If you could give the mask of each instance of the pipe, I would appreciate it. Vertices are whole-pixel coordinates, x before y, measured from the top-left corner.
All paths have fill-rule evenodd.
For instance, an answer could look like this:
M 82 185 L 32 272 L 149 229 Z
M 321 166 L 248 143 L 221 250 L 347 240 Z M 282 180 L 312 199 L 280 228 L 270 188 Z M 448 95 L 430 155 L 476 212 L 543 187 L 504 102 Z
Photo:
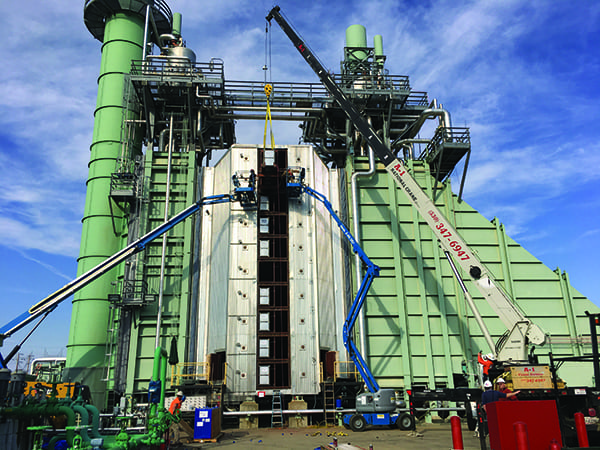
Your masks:
M 102 437 L 99 431 L 100 421 L 100 416 L 99 411 L 94 405 L 88 404 L 83 404 L 84 408 L 88 411 L 91 416 L 91 434 L 92 438 L 100 438 Z
M 443 127 L 451 127 L 451 120 L 450 115 L 448 111 L 442 108 L 437 108 L 437 101 L 434 99 L 432 103 L 428 109 L 424 110 L 414 123 L 400 136 L 389 146 L 393 149 L 396 145 L 399 142 L 403 139 L 406 134 L 410 132 L 413 137 L 416 136 L 422 126 L 427 119 L 431 117 L 440 117 L 439 125 Z M 416 130 L 413 132 L 410 131 L 414 129 Z
M 89 420 L 89 414 L 87 410 L 83 405 L 72 403 L 69 407 L 76 413 L 80 414 L 81 418 L 80 428 L 79 432 L 84 442 L 88 443 L 90 441 L 90 437 L 88 435 L 88 426 L 90 425 Z
M 181 13 L 174 13 L 173 16 L 173 20 L 172 33 L 177 37 L 181 37 L 182 21 L 182 17 Z
M 166 256 L 167 233 L 164 233 L 162 237 L 162 245 L 161 262 L 159 288 L 158 310 L 155 341 L 155 348 L 159 347 L 160 341 L 162 314 L 163 299 Z M 172 158 L 173 136 L 173 114 L 171 114 L 170 119 L 168 153 L 168 159 L 166 181 L 165 206 L 164 217 L 164 222 L 168 222 L 170 189 L 170 182 Z
M 411 144 L 415 143 L 422 144 L 428 144 L 432 141 L 429 139 L 411 138 L 413 139 L 403 139 L 399 141 L 395 141 L 396 143 L 394 147 L 403 147 L 409 150 L 405 154 L 405 159 L 414 159 L 413 148 Z M 392 150 L 393 152 L 393 147 Z
M 353 233 L 356 241 L 360 243 L 359 211 L 358 190 L 358 179 L 370 177 L 375 173 L 376 166 L 374 153 L 372 148 L 369 147 L 368 159 L 369 163 L 369 169 L 366 171 L 358 172 L 354 172 L 351 178 L 352 205 L 353 223 Z M 366 348 L 365 323 L 364 320 L 364 310 L 361 310 L 358 318 L 359 338 L 360 347 L 363 352 Z M 360 256 L 357 252 L 355 255 L 355 266 L 357 285 L 358 286 L 362 278 L 361 261 Z M 371 125 L 371 119 L 369 116 L 368 121 Z
M 150 5 L 149 3 L 146 7 L 145 21 L 144 28 L 144 36 L 142 54 L 142 60 L 145 60 L 147 55 L 148 44 L 148 40 L 150 13 Z
M 167 351 L 161 347 L 156 347 L 154 354 L 153 367 L 152 381 L 156 381 L 160 380 L 160 403 L 161 407 L 164 407 L 166 384 L 167 362 Z M 157 417 L 159 412 L 156 404 L 150 404 L 150 417 Z

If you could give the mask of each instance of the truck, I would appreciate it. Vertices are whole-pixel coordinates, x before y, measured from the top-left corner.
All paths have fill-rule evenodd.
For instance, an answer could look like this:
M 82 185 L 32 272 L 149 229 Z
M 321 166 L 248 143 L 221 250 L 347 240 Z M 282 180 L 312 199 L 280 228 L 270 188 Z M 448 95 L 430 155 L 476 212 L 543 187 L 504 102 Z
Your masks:
M 525 316 L 516 306 L 510 297 L 464 240 L 413 178 L 402 160 L 398 159 L 335 81 L 303 40 L 283 16 L 279 6 L 275 6 L 266 17 L 267 21 L 275 20 L 321 81 L 328 92 L 335 100 L 359 133 L 372 149 L 393 179 L 434 233 L 445 255 L 489 346 L 498 361 L 520 363 L 529 361 L 528 345 L 541 346 L 546 342 L 546 336 L 542 329 Z M 457 269 L 457 264 L 471 280 L 507 328 L 507 333 L 495 344 Z

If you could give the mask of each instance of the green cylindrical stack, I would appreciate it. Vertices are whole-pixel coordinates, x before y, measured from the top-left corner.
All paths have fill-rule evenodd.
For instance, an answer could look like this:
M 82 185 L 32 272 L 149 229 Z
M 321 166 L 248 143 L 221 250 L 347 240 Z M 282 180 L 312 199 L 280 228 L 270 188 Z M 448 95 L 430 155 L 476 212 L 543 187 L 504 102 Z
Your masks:
M 180 13 L 174 13 L 173 16 L 173 25 L 172 34 L 178 37 L 182 36 L 181 35 L 182 17 Z
M 147 0 L 109 2 L 102 0 L 86 0 L 84 14 L 86 24 L 94 36 L 103 41 L 100 74 L 98 80 L 98 93 L 87 185 L 87 194 L 82 229 L 81 245 L 78 266 L 78 275 L 87 271 L 123 247 L 127 231 L 122 210 L 109 198 L 111 175 L 116 169 L 116 163 L 121 151 L 121 129 L 123 121 L 123 97 L 124 75 L 130 71 L 131 60 L 141 60 L 144 37 L 144 15 Z M 107 385 L 102 382 L 108 336 L 109 305 L 107 295 L 116 291 L 114 283 L 122 268 L 116 268 L 78 292 L 73 301 L 73 308 L 67 353 L 67 367 L 64 378 L 73 381 L 78 381 L 89 386 L 96 404 L 102 404 Z M 139 147 L 133 152 L 142 152 Z
M 363 48 L 367 47 L 366 33 L 366 29 L 363 25 L 357 24 L 349 26 L 346 30 L 346 47 L 355 48 Z M 367 56 L 366 51 L 352 51 L 350 58 L 358 60 L 364 60 Z

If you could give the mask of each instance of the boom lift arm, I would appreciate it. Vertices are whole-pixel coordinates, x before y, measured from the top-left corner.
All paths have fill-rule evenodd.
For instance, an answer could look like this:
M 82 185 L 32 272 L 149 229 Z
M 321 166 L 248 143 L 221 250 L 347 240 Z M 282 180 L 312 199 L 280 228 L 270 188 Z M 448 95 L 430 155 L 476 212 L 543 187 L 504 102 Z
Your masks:
M 544 345 L 546 338 L 544 332 L 527 318 L 513 303 L 510 297 L 495 280 L 493 276 L 422 189 L 410 174 L 402 161 L 398 159 L 336 83 L 317 58 L 282 15 L 279 6 L 275 6 L 266 17 L 267 21 L 275 20 L 319 78 L 329 93 L 335 99 L 350 121 L 361 134 L 385 167 L 388 172 L 429 226 L 447 256 L 452 254 L 452 258 L 470 278 L 508 330 L 495 346 L 481 318 L 460 277 L 458 279 L 482 330 L 490 347 L 497 355 L 499 361 L 528 361 L 528 341 L 535 345 Z
M 358 254 L 366 269 L 365 274 L 362 280 L 356 296 L 348 312 L 343 328 L 343 341 L 344 345 L 361 376 L 367 386 L 368 390 L 373 393 L 377 392 L 380 388 L 368 366 L 358 349 L 353 339 L 353 328 L 358 318 L 360 311 L 364 304 L 368 292 L 375 277 L 379 276 L 379 267 L 371 261 L 345 224 L 335 212 L 331 204 L 326 197 L 303 183 L 303 177 L 297 174 L 293 169 L 289 169 L 287 182 L 288 190 L 294 193 L 289 196 L 298 196 L 302 193 L 305 193 L 323 204 L 342 232 L 351 245 L 354 252 Z
M 358 254 L 361 260 L 366 265 L 366 271 L 354 300 L 349 310 L 343 326 L 343 341 L 344 345 L 367 387 L 368 392 L 363 392 L 356 397 L 356 413 L 343 415 L 343 422 L 354 431 L 363 431 L 368 424 L 389 426 L 397 423 L 399 416 L 395 411 L 397 407 L 395 390 L 387 388 L 382 389 L 379 385 L 353 340 L 354 334 L 354 326 L 365 301 L 369 289 L 375 277 L 379 276 L 379 267 L 370 260 L 344 223 L 335 212 L 331 204 L 324 195 L 304 184 L 304 169 L 289 168 L 287 172 L 287 184 L 289 197 L 293 198 L 305 193 L 323 204 L 342 232 L 351 245 L 354 252 Z
M 64 286 L 33 306 L 13 320 L 0 328 L 0 346 L 4 340 L 40 316 L 45 317 L 63 301 L 93 281 L 118 265 L 130 257 L 144 250 L 146 245 L 195 213 L 203 206 L 222 203 L 239 201 L 244 206 L 250 206 L 251 200 L 255 198 L 254 193 L 254 180 L 251 180 L 249 187 L 236 185 L 233 194 L 226 194 L 204 197 L 145 235 Z M 0 354 L 0 366 L 5 367 L 20 348 L 24 340 L 9 353 L 4 360 Z M 30 332 L 25 339 L 29 338 Z

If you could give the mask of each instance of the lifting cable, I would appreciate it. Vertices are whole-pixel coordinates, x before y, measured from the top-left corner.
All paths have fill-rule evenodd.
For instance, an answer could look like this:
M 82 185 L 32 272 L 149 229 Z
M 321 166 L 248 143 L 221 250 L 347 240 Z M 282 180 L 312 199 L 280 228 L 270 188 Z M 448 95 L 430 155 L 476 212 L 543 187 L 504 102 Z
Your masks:
M 266 112 L 264 133 L 263 144 L 263 148 L 266 148 L 267 128 L 270 127 L 271 149 L 275 148 L 274 138 L 272 126 L 272 120 L 270 106 L 270 99 L 273 89 L 271 82 L 271 40 L 269 30 L 271 25 L 267 20 L 265 28 L 265 63 L 263 67 L 264 75 L 264 90 L 266 97 Z

